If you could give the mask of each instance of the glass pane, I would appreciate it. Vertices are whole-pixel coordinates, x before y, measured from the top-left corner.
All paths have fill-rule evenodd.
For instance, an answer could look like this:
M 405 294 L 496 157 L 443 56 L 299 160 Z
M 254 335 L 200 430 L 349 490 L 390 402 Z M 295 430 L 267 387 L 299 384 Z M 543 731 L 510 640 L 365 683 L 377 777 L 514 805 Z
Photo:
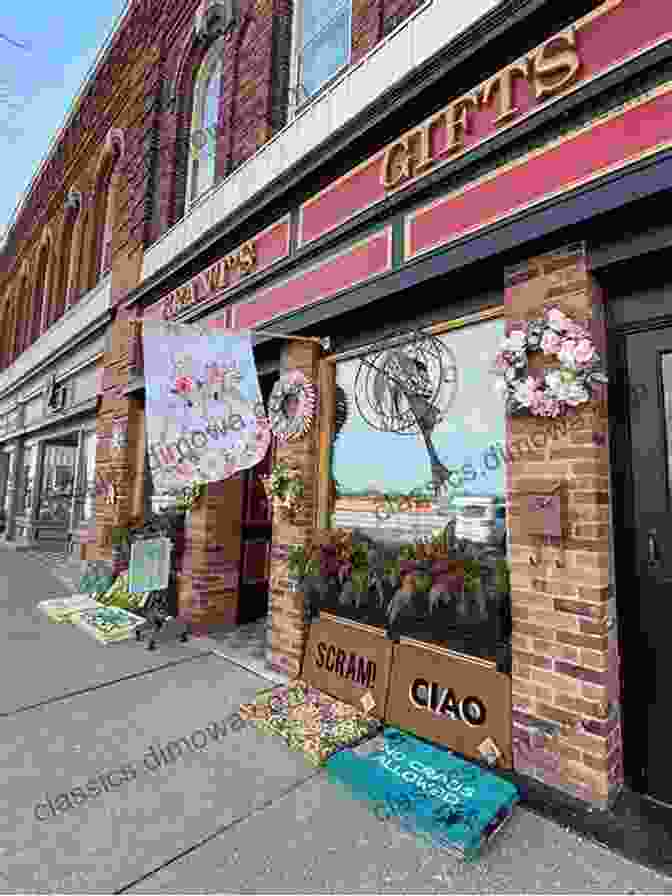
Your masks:
M 498 319 L 456 328 L 438 337 L 404 345 L 381 344 L 374 352 L 336 364 L 337 414 L 332 466 L 336 495 L 331 527 L 359 531 L 376 545 L 375 563 L 389 572 L 362 590 L 339 593 L 337 583 L 320 603 L 323 610 L 372 625 L 392 628 L 394 633 L 436 643 L 474 655 L 493 658 L 506 633 L 506 524 L 504 447 L 506 436 L 505 401 L 494 387 L 493 364 L 505 331 L 505 321 Z M 426 544 L 433 541 L 432 556 L 442 558 L 444 580 L 426 557 Z M 420 564 L 408 580 L 399 563 L 410 555 Z
M 35 483 L 34 482 L 35 469 L 37 460 L 37 447 L 33 446 L 24 450 L 23 462 L 19 479 L 19 491 L 17 508 L 17 512 L 21 515 L 29 513 L 32 505 L 33 495 Z
M 92 519 L 95 505 L 95 489 L 96 485 L 95 474 L 96 442 L 96 433 L 92 432 L 85 435 L 84 456 L 84 467 L 81 480 L 84 485 L 85 492 L 82 509 L 82 521 L 88 521 Z
M 497 508 L 505 505 L 505 473 L 503 455 L 505 440 L 505 400 L 493 389 L 494 379 L 489 372 L 504 334 L 504 321 L 496 320 L 454 330 L 438 338 L 445 350 L 441 361 L 449 381 L 427 402 L 442 415 L 423 435 L 414 421 L 413 413 L 402 398 L 394 410 L 390 395 L 385 422 L 375 410 L 375 370 L 367 377 L 367 365 L 357 358 L 337 364 L 337 383 L 346 397 L 348 417 L 335 442 L 332 469 L 341 496 L 364 501 L 361 522 L 384 530 L 392 538 L 406 540 L 429 534 L 433 529 L 452 521 L 477 541 L 487 521 L 497 523 Z M 440 494 L 435 496 L 432 469 L 433 458 L 449 472 Z M 354 507 L 346 513 L 351 525 L 357 525 Z M 380 367 L 380 359 L 373 353 L 364 359 Z M 398 431 L 382 431 L 371 425 L 387 426 Z M 346 524 L 336 512 L 334 526 Z M 395 512 L 395 502 L 406 507 Z M 410 494 L 418 499 L 414 502 L 406 500 Z
M 340 10 L 336 16 L 304 44 L 301 59 L 301 85 L 309 97 L 313 94 L 343 66 L 348 63 L 350 48 L 350 18 L 348 5 Z
M 74 477 L 76 458 L 76 445 L 57 445 L 53 444 L 45 446 L 39 514 L 39 521 L 69 524 L 73 493 Z
M 329 23 L 334 16 L 336 9 L 340 13 L 347 9 L 350 4 L 336 4 L 327 0 L 307 0 L 303 4 L 303 45 L 307 43 L 324 27 Z M 340 5 L 342 9 L 338 9 Z
M 667 445 L 668 465 L 668 483 L 672 482 L 672 353 L 667 353 L 662 356 L 661 365 L 661 372 L 663 385 L 665 408 L 665 421 Z M 637 392 L 633 389 L 632 391 L 633 399 L 636 395 L 638 404 L 641 399 L 642 392 Z
M 191 199 L 194 199 L 214 184 L 215 174 L 216 146 L 219 106 L 219 98 L 221 75 L 221 60 L 218 59 L 214 65 L 208 60 L 203 70 L 206 81 L 197 82 L 195 100 L 195 111 L 190 142 L 190 152 L 192 163 L 192 180 Z

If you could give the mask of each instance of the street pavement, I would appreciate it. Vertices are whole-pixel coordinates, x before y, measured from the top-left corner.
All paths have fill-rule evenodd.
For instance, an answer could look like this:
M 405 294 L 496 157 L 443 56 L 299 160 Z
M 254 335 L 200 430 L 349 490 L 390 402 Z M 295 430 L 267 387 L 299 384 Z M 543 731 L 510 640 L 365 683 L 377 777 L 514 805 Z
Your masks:
M 251 668 L 243 648 L 238 658 L 235 639 L 194 639 L 187 644 L 162 644 L 153 654 L 134 642 L 104 647 L 72 626 L 52 624 L 34 608 L 39 600 L 68 591 L 62 569 L 60 580 L 49 570 L 49 558 L 0 549 L 0 617 L 4 631 L 0 685 L 0 774 L 3 810 L 0 814 L 0 893 L 234 893 L 398 892 L 409 893 L 672 893 L 672 879 L 635 864 L 521 808 L 478 863 L 466 864 L 447 852 L 421 845 L 390 822 L 382 822 L 278 740 L 261 734 L 231 714 L 270 681 Z

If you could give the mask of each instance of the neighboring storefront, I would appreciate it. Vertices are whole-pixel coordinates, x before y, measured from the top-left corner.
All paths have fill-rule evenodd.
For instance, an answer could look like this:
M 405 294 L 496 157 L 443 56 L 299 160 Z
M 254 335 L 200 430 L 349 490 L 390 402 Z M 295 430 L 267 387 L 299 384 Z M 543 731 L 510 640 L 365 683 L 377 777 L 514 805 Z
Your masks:
M 312 194 L 308 183 L 287 203 L 292 209 L 224 253 L 191 258 L 188 277 L 173 273 L 169 289 L 151 284 L 132 297 L 127 314 L 255 331 L 258 368 L 266 397 L 278 375 L 298 369 L 318 387 L 318 415 L 302 439 L 276 444 L 263 469 L 209 488 L 207 503 L 191 515 L 189 597 L 198 592 L 203 621 L 243 621 L 264 611 L 263 597 L 249 611 L 241 588 L 250 580 L 269 592 L 272 665 L 297 676 L 305 656 L 334 687 L 326 673 L 373 691 L 386 675 L 387 721 L 475 757 L 496 754 L 498 763 L 594 805 L 607 805 L 626 783 L 664 802 L 672 802 L 661 720 L 667 717 L 664 588 L 669 505 L 666 366 L 672 311 L 664 273 L 671 241 L 666 209 L 672 175 L 672 82 L 666 68 L 672 13 L 653 2 L 648 16 L 639 2 L 608 0 L 423 121 L 408 105 L 409 129 Z M 309 643 L 302 599 L 287 574 L 288 549 L 309 543 L 316 530 L 357 528 L 391 550 L 447 528 L 473 548 L 455 573 L 478 584 L 463 591 L 459 607 L 431 596 L 424 606 L 417 581 L 394 606 L 335 598 L 318 621 L 330 629 L 316 645 Z M 546 323 L 553 307 L 591 335 L 577 352 L 597 353 L 609 377 L 609 393 L 597 384 L 588 400 L 568 391 L 569 411 L 512 414 L 495 387 L 495 361 L 505 335 L 520 321 Z M 280 460 L 296 468 L 304 483 L 303 501 L 293 518 L 270 516 L 259 478 Z M 635 672 L 646 636 L 654 696 L 635 699 Z M 415 374 L 389 354 L 416 340 Z M 329 352 L 314 343 L 277 339 L 276 333 L 330 337 Z M 214 556 L 239 570 L 225 585 L 207 562 Z M 559 368 L 568 361 L 531 356 L 530 371 Z M 411 377 L 416 404 L 405 403 L 397 388 L 401 377 Z M 143 392 L 139 367 L 133 394 Z
M 4 519 L 3 541 L 15 549 L 44 548 L 73 550 L 83 532 L 95 526 L 95 483 L 96 417 L 99 381 L 98 366 L 104 351 L 104 331 L 109 321 L 109 279 L 79 305 L 69 310 L 58 323 L 30 348 L 17 365 L 1 375 L 0 432 L 2 459 L 0 466 L 0 490 Z

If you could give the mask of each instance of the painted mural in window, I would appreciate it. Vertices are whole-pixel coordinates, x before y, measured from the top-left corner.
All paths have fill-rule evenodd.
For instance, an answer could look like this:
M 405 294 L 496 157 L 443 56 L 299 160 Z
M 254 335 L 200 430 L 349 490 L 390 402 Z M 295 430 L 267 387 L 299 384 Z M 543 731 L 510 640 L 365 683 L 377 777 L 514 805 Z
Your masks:
M 504 334 L 504 320 L 492 319 L 456 326 L 437 336 L 416 335 L 413 340 L 382 343 L 371 347 L 366 354 L 336 363 L 337 429 L 332 455 L 332 474 L 337 494 L 331 519 L 332 530 L 350 530 L 356 542 L 365 545 L 369 555 L 353 588 L 334 589 L 329 598 L 323 588 L 321 607 L 370 624 L 477 655 L 494 658 L 500 644 L 507 642 L 508 568 L 506 557 L 505 477 L 504 454 L 506 431 L 504 401 L 494 388 L 493 363 Z

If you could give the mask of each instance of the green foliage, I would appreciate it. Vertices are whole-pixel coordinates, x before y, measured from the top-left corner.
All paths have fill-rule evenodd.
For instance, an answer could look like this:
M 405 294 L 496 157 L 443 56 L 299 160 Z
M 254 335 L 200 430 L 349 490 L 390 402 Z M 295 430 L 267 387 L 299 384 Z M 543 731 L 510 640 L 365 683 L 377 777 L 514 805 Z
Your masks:
M 368 591 L 369 583 L 369 571 L 368 566 L 364 567 L 354 568 L 351 575 L 351 580 L 353 588 L 356 593 L 365 593 Z
M 306 568 L 308 564 L 308 558 L 304 547 L 299 545 L 291 545 L 288 551 L 288 574 L 293 577 L 302 578 L 306 575 Z
M 464 585 L 465 591 L 472 592 L 477 591 L 481 582 L 481 566 L 478 560 L 471 559 L 464 560 L 465 572 Z
M 510 594 L 510 571 L 509 566 L 505 558 L 498 558 L 496 562 L 496 585 L 498 593 L 506 594 Z
M 431 588 L 432 580 L 432 575 L 417 575 L 415 579 L 415 583 L 416 591 L 420 593 L 426 593 Z
M 411 544 L 404 544 L 400 547 L 399 554 L 399 559 L 404 560 L 410 561 L 416 559 L 416 549 L 415 545 Z
M 206 484 L 201 482 L 195 482 L 183 489 L 183 493 L 177 498 L 175 505 L 176 509 L 180 512 L 190 511 L 198 502 L 205 492 Z
M 353 570 L 364 569 L 368 570 L 369 559 L 368 548 L 363 544 L 353 544 L 351 555 L 351 559 Z

